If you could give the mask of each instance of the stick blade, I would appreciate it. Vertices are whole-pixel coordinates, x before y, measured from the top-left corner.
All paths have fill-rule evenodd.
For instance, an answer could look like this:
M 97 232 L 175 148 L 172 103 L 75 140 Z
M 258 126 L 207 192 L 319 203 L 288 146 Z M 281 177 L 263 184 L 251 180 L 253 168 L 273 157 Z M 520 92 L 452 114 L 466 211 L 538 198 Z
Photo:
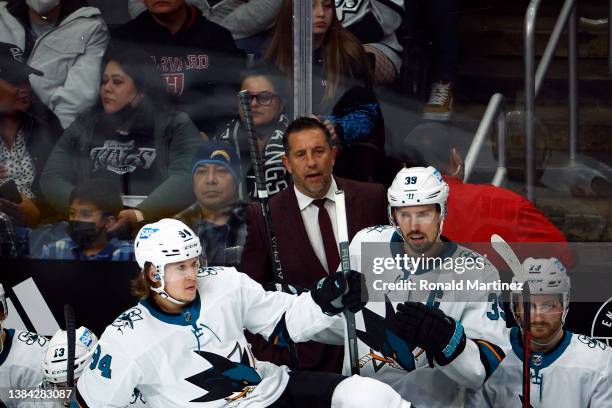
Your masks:
M 509 244 L 500 236 L 496 234 L 493 234 L 490 239 L 493 248 L 500 256 L 506 263 L 510 268 L 512 272 L 515 277 L 519 277 L 524 275 L 522 265 L 520 261 L 515 253 Z

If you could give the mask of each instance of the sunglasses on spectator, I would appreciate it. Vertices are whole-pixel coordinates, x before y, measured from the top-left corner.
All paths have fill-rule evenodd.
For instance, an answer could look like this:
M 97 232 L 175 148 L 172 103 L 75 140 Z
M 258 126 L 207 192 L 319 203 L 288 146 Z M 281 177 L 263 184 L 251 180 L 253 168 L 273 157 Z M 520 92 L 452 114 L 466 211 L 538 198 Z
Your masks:
M 271 105 L 274 99 L 278 97 L 279 96 L 271 92 L 265 91 L 255 94 L 247 93 L 249 103 L 252 103 L 253 99 L 256 99 L 258 105 L 267 106 Z

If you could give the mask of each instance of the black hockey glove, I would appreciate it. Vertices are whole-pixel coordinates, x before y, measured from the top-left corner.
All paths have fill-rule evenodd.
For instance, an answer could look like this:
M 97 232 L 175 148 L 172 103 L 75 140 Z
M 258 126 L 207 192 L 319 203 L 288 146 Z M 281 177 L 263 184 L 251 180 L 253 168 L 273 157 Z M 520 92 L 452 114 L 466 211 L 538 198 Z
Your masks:
M 465 349 L 466 337 L 461 323 L 447 316 L 441 310 L 430 308 L 418 302 L 406 302 L 397 306 L 396 317 L 396 330 L 408 343 L 422 348 L 432 355 L 438 364 L 443 366 L 451 362 Z
M 329 315 L 334 315 L 343 311 L 345 307 L 352 311 L 359 311 L 365 304 L 362 300 L 362 288 L 365 288 L 363 274 L 352 270 L 346 276 L 341 272 L 337 272 L 320 280 L 311 290 L 311 295 L 313 299 L 321 308 L 323 312 Z M 367 301 L 367 295 L 365 300 Z

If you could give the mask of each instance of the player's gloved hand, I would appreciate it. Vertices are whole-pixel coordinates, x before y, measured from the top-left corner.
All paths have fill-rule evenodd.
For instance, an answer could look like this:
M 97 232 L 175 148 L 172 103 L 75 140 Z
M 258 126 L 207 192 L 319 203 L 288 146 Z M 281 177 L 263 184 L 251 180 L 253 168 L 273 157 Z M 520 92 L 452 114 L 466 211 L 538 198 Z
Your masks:
M 337 314 L 341 312 L 346 308 L 352 311 L 359 311 L 365 304 L 362 300 L 362 288 L 365 288 L 363 274 L 352 270 L 346 276 L 341 272 L 337 272 L 327 277 L 320 280 L 311 290 L 311 295 L 314 301 L 320 306 L 324 313 L 331 315 Z M 367 296 L 364 298 L 367 304 Z
M 447 316 L 441 310 L 430 308 L 418 302 L 406 302 L 397 306 L 395 323 L 397 332 L 410 344 L 420 347 L 432 354 L 438 365 L 445 365 L 451 362 L 465 349 L 466 337 L 461 323 Z

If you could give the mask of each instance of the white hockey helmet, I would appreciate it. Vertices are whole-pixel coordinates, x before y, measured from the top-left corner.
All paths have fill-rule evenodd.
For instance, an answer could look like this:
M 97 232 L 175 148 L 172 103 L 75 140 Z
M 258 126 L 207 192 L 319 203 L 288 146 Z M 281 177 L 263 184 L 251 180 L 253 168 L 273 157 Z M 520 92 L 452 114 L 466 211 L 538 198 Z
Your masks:
M 156 273 L 153 277 L 162 284 L 158 287 L 151 287 L 151 290 L 159 294 L 163 297 L 176 304 L 182 305 L 186 302 L 179 301 L 171 297 L 165 290 L 165 283 L 164 272 L 166 264 L 184 261 L 193 258 L 199 257 L 199 268 L 206 268 L 206 258 L 201 246 L 199 238 L 189 227 L 179 220 L 171 219 L 163 219 L 159 221 L 143 226 L 137 235 L 134 246 L 136 261 L 143 270 L 148 261 L 155 267 Z
M 65 383 L 67 380 L 67 365 L 68 347 L 67 332 L 60 329 L 55 334 L 50 340 L 42 362 L 43 375 L 46 382 L 56 384 Z M 85 327 L 81 326 L 76 330 L 75 341 L 75 351 L 74 374 L 75 379 L 79 378 L 89 361 L 96 348 L 98 340 L 95 334 Z
M 557 294 L 561 296 L 563 310 L 562 317 L 563 324 L 569 310 L 569 305 L 571 285 L 570 279 L 564 266 L 557 258 L 539 258 L 537 259 L 529 257 L 522 264 L 523 276 L 514 276 L 512 281 L 518 283 L 523 283 L 528 282 L 531 295 L 552 295 Z M 516 309 L 518 301 L 516 298 L 522 292 L 517 290 L 512 292 L 511 301 L 511 308 L 514 316 L 517 321 Z
M 387 192 L 388 206 L 388 214 L 390 223 L 399 233 L 403 239 L 403 235 L 393 216 L 393 207 L 417 206 L 435 204 L 439 205 L 440 213 L 440 234 L 442 230 L 443 222 L 447 212 L 446 203 L 449 193 L 449 187 L 442 177 L 441 173 L 434 167 L 430 166 L 426 168 L 422 167 L 403 168 L 397 174 Z

